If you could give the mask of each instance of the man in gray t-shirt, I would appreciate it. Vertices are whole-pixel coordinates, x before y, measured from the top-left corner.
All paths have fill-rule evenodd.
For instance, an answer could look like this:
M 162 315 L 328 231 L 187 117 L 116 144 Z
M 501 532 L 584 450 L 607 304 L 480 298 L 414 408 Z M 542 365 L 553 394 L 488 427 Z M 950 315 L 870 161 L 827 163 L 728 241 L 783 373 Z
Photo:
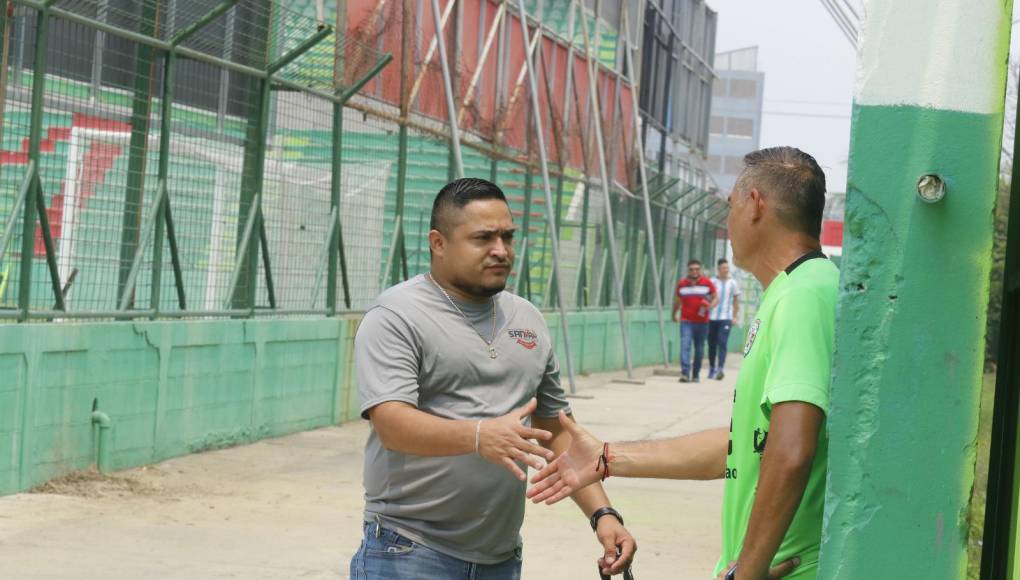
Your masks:
M 445 186 L 434 202 L 429 242 L 432 255 L 431 271 L 386 290 L 366 313 L 355 339 L 356 369 L 363 417 L 370 419 L 373 427 L 366 445 L 364 479 L 366 493 L 364 541 L 351 563 L 351 578 L 391 579 L 484 577 L 498 580 L 519 578 L 521 565 L 520 529 L 524 516 L 525 464 L 538 467 L 568 446 L 569 438 L 556 417 L 570 411 L 559 381 L 559 370 L 550 333 L 540 312 L 526 300 L 503 291 L 513 263 L 513 222 L 506 200 L 497 186 L 481 179 L 462 179 Z M 588 517 L 594 516 L 597 536 L 605 551 L 599 561 L 604 572 L 617 574 L 629 565 L 636 546 L 600 486 L 591 486 L 573 497 Z

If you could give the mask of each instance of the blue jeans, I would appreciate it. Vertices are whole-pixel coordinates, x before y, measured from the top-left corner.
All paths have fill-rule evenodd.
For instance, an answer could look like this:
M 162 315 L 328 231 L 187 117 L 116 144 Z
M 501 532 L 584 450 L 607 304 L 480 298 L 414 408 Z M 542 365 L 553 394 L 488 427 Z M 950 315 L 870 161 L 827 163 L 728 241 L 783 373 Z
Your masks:
M 709 324 L 686 321 L 681 321 L 681 366 L 683 374 L 696 379 L 699 375 L 703 358 L 705 344 L 707 337 Z M 692 343 L 694 352 L 693 369 L 691 359 Z
M 713 370 L 723 369 L 727 353 L 728 340 L 732 326 L 732 320 L 713 320 L 709 323 L 708 346 L 708 353 L 710 368 Z
M 472 563 L 438 552 L 404 537 L 374 522 L 365 522 L 364 527 L 364 536 L 360 547 L 350 562 L 350 576 L 352 580 L 520 580 L 522 561 L 519 554 L 503 562 L 489 565 Z

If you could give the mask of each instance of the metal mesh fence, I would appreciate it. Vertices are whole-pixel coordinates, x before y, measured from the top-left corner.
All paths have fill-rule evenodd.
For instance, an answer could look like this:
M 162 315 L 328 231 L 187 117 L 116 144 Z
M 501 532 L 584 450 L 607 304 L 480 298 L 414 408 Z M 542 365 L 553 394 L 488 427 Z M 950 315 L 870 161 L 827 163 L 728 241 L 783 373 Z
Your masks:
M 45 14 L 27 0 L 17 0 L 12 18 L 6 19 L 0 149 L 0 318 L 109 318 L 322 313 L 366 308 L 384 287 L 429 269 L 427 233 L 434 194 L 454 176 L 448 112 L 430 13 L 416 13 L 411 23 L 414 36 L 404 75 L 382 51 L 399 53 L 404 22 L 398 2 L 391 2 L 343 35 L 280 2 L 241 0 L 225 11 L 209 0 L 57 0 Z M 510 54 L 521 42 L 519 27 L 499 2 L 477 2 L 477 12 L 448 11 L 449 28 L 460 19 L 481 22 L 477 40 L 461 40 L 452 72 L 465 175 L 493 179 L 504 189 L 520 231 L 510 287 L 542 307 L 553 307 L 558 282 L 567 308 L 608 308 L 617 302 L 594 124 L 586 74 L 600 66 L 598 86 L 624 305 L 653 305 L 656 289 L 668 300 L 681 263 L 691 256 L 710 262 L 720 251 L 711 219 L 717 209 L 710 192 L 671 171 L 653 172 L 653 231 L 663 288 L 654 288 L 643 198 L 635 195 L 635 130 L 623 108 L 633 105 L 614 66 L 624 41 L 587 11 L 585 21 L 598 38 L 598 64 L 568 55 L 562 43 L 570 38 L 566 10 L 556 9 L 557 27 L 540 31 L 562 44 L 539 42 L 536 54 L 540 109 L 533 111 L 520 58 Z M 531 117 L 540 113 L 549 159 L 553 207 L 548 209 Z M 553 277 L 552 224 L 559 231 L 560 279 Z

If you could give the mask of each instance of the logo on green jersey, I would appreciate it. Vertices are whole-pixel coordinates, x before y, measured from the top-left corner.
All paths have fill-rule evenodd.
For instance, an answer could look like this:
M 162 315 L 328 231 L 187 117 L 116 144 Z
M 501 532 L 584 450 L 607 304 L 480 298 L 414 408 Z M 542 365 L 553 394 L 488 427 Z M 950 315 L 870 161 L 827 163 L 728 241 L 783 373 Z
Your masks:
M 753 437 L 754 435 L 753 444 L 754 453 L 759 454 L 763 454 L 766 446 L 768 434 L 768 430 L 763 430 L 759 428 L 754 430 Z
M 761 323 L 761 319 L 756 319 L 753 323 L 749 329 L 748 333 L 743 350 L 744 357 L 746 357 L 752 347 L 754 342 Z

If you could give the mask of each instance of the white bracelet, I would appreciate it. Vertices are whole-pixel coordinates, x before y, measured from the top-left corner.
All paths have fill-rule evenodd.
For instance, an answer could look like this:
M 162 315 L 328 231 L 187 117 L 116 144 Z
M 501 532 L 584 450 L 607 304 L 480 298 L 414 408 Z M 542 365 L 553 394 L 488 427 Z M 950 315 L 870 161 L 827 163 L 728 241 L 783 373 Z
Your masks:
M 476 454 L 479 453 L 480 437 L 480 428 L 483 420 L 479 420 L 476 425 L 475 433 L 474 450 Z

